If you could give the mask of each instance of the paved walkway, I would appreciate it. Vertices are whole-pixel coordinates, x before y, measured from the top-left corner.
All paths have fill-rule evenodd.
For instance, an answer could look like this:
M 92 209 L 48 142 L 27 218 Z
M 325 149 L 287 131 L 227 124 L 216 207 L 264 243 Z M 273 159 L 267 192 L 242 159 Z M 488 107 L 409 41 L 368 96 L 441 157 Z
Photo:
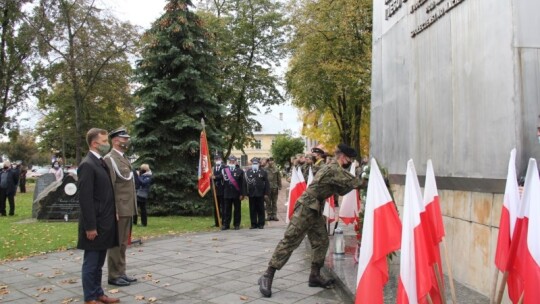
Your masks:
M 285 267 L 275 275 L 272 298 L 265 298 L 259 293 L 257 280 L 264 271 L 275 247 L 283 235 L 285 224 L 283 220 L 285 209 L 280 202 L 280 221 L 269 222 L 264 229 L 245 229 L 200 233 L 160 239 L 154 239 L 128 249 L 127 256 L 128 274 L 138 278 L 138 282 L 127 287 L 116 287 L 107 284 L 106 264 L 104 268 L 103 285 L 108 295 L 120 298 L 123 303 L 292 303 L 346 303 L 347 299 L 342 299 L 338 289 L 325 289 L 308 287 L 307 282 L 310 270 L 310 256 L 303 244 L 297 249 Z M 0 303 L 60 303 L 83 302 L 81 280 L 82 250 L 70 250 L 64 252 L 52 253 L 23 260 L 0 264 Z M 281 191 L 282 202 L 286 191 Z

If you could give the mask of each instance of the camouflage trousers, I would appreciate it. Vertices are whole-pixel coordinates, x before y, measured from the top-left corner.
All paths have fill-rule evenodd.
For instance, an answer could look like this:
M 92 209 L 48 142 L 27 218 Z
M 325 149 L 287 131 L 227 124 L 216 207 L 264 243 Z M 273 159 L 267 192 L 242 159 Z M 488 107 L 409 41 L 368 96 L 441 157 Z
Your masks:
M 277 209 L 278 191 L 279 191 L 276 187 L 275 189 L 271 189 L 269 195 L 265 199 L 265 208 L 267 216 L 268 217 L 277 217 Z
M 287 227 L 283 238 L 278 244 L 269 263 L 270 266 L 279 270 L 286 264 L 292 253 L 299 246 L 306 235 L 310 243 L 312 252 L 312 265 L 323 267 L 327 250 L 329 245 L 329 241 L 325 226 L 325 221 L 322 215 L 317 211 L 297 203 L 292 219 Z

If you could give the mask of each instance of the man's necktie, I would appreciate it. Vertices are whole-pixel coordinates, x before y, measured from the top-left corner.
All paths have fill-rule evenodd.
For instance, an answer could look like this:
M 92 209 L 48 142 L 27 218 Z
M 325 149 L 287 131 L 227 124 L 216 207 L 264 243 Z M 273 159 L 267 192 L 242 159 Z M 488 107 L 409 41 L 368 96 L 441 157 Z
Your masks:
M 106 163 L 103 158 L 100 158 L 100 160 L 102 167 L 104 167 L 107 172 L 109 172 L 109 169 Z

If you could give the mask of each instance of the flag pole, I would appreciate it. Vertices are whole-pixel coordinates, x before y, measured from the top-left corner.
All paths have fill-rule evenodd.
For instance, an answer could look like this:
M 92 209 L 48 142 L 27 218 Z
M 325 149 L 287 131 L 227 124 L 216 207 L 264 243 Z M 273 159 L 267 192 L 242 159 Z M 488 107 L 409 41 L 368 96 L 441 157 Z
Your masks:
M 442 241 L 443 245 L 443 249 L 445 257 L 446 264 L 448 271 L 449 280 L 451 292 L 452 300 L 454 304 L 457 304 L 457 300 L 455 290 L 451 265 L 448 254 L 445 238 L 443 238 Z
M 497 291 L 497 286 L 498 280 L 499 270 L 496 266 L 495 268 L 495 272 L 493 278 L 494 276 L 493 282 L 491 287 L 490 298 L 490 304 L 494 304 Z
M 212 171 L 211 182 L 213 195 L 215 207 L 215 212 L 217 213 L 218 223 L 219 227 L 223 226 L 222 225 L 219 206 L 216 194 L 214 178 L 213 172 Z M 205 131 L 205 125 L 204 118 L 201 118 L 201 123 L 203 131 L 204 133 Z M 211 164 L 210 154 L 209 156 L 208 154 L 209 161 L 208 159 L 209 164 Z M 205 135 L 206 137 L 206 132 Z
M 505 271 L 502 278 L 497 296 L 496 301 L 495 303 L 499 304 L 502 302 L 502 298 L 505 290 L 505 286 L 508 279 L 509 272 L 507 271 Z
M 431 297 L 429 293 L 428 293 L 426 297 L 428 304 L 433 304 L 432 298 Z
M 441 298 L 443 304 L 446 304 L 446 299 L 444 287 L 442 283 L 441 273 L 440 273 L 439 269 L 439 265 L 436 261 L 433 265 L 435 275 L 439 289 L 439 291 Z

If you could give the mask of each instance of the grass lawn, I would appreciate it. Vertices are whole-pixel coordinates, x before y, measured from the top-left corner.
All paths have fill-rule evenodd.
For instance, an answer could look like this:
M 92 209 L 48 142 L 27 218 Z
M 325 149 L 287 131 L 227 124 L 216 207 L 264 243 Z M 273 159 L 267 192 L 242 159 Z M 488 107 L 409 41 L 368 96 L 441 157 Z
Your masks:
M 0 217 L 0 244 L 2 248 L 0 252 L 0 261 L 20 259 L 53 251 L 64 250 L 75 247 L 77 240 L 78 222 L 51 221 L 49 222 L 32 219 L 33 184 L 27 184 L 27 193 L 17 193 L 15 200 L 15 216 Z M 132 233 L 132 238 L 146 240 L 150 238 L 206 231 L 215 231 L 219 229 L 213 227 L 214 221 L 213 217 L 197 217 L 179 216 L 155 217 L 149 216 L 147 227 L 135 226 Z M 246 199 L 242 204 L 242 227 L 245 228 L 250 226 L 248 203 Z

